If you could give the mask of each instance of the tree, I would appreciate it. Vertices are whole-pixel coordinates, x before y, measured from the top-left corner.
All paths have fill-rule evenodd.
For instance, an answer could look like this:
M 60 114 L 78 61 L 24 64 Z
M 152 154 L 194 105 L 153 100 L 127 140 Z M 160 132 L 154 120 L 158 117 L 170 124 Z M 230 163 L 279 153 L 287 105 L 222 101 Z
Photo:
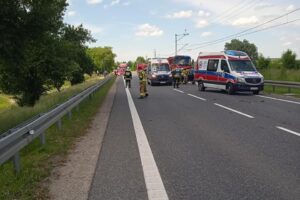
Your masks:
M 244 39 L 245 40 L 241 41 L 237 39 L 232 39 L 230 43 L 226 43 L 225 46 L 225 50 L 236 50 L 246 52 L 251 59 L 255 62 L 258 58 L 258 54 L 256 45 L 252 43 L 249 43 L 249 41 Z
M 138 56 L 135 62 L 137 64 L 147 63 L 146 62 L 146 61 L 144 57 L 140 56 Z
M 266 58 L 262 55 L 264 54 L 259 54 L 257 62 L 257 67 L 261 69 L 268 69 L 270 65 L 271 61 L 271 60 L 270 58 Z
M 115 65 L 115 60 L 114 60 L 116 55 L 113 52 L 111 47 L 95 47 L 97 48 L 93 48 L 87 49 L 88 56 L 89 55 L 95 64 L 96 70 L 97 70 L 101 73 L 103 73 L 105 71 L 111 72 L 113 69 Z
M 26 105 L 33 106 L 43 93 L 49 88 L 47 84 L 49 79 L 48 75 L 53 63 L 49 62 L 52 56 L 48 50 L 48 46 L 56 41 L 60 30 L 63 25 L 63 13 L 67 5 L 65 0 L 54 0 L 50 1 L 46 0 L 32 1 L 27 0 L 19 1 L 1 0 L 0 7 L 1 7 L 0 22 L 1 29 L 0 34 L 1 41 L 0 44 L 0 87 L 2 91 L 13 95 L 21 106 Z
M 91 74 L 94 68 L 94 64 L 86 53 L 86 48 L 85 43 L 94 41 L 89 31 L 80 26 L 76 27 L 64 24 L 63 19 L 64 12 L 67 5 L 65 0 L 20 0 L 16 1 L 6 0 L 1 0 L 0 3 L 1 10 L 0 15 L 0 88 L 3 92 L 13 95 L 20 106 L 33 106 L 43 93 L 54 87 L 59 91 L 66 79 L 70 79 L 73 84 L 84 81 L 84 73 Z
M 292 50 L 288 49 L 287 51 L 282 54 L 281 59 L 283 67 L 284 68 L 290 69 L 294 69 L 298 67 L 297 66 L 296 57 L 297 57 L 296 53 L 293 53 Z

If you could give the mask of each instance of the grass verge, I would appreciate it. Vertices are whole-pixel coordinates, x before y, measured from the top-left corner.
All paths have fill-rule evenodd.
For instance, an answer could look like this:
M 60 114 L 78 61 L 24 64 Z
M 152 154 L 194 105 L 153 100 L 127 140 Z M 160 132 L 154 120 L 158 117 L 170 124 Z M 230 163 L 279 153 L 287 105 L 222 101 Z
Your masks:
M 94 77 L 81 84 L 75 85 L 71 87 L 65 88 L 60 92 L 55 91 L 49 94 L 43 95 L 39 101 L 38 101 L 34 107 L 19 107 L 16 105 L 11 105 L 10 108 L 0 111 L 0 134 L 33 117 L 40 113 L 47 112 L 51 108 L 66 101 L 69 98 L 98 82 L 100 79 L 100 77 Z
M 3 94 L 0 94 L 0 112 L 5 109 L 9 107 L 11 105 L 9 97 Z
M 300 89 L 295 88 L 291 88 L 291 90 L 292 91 L 288 92 L 288 88 L 286 87 L 278 87 L 277 85 L 274 92 L 272 86 L 265 85 L 264 88 L 264 93 L 267 94 L 277 94 L 281 95 L 292 94 L 292 96 L 300 98 Z
M 48 199 L 48 191 L 46 187 L 44 187 L 42 183 L 49 177 L 51 170 L 65 160 L 68 151 L 72 146 L 77 138 L 84 135 L 93 117 L 102 103 L 108 91 L 116 79 L 112 79 L 101 88 L 92 98 L 86 100 L 80 104 L 80 108 L 78 112 L 74 110 L 71 121 L 65 116 L 62 121 L 63 127 L 60 131 L 54 126 L 49 128 L 46 133 L 46 143 L 43 147 L 37 139 L 28 146 L 22 150 L 21 155 L 20 153 L 22 169 L 18 175 L 14 173 L 11 161 L 1 166 L 0 167 L 0 199 L 14 199 L 19 200 L 44 199 Z

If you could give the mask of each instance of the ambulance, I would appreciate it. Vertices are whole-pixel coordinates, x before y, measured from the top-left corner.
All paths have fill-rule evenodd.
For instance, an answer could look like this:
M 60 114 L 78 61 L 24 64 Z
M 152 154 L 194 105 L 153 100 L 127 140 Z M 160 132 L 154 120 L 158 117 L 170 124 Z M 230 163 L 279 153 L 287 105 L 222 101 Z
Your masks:
M 195 67 L 194 74 L 195 81 L 198 82 L 198 89 L 201 91 L 205 91 L 206 88 L 212 88 L 224 90 L 229 94 L 233 94 L 238 91 L 250 91 L 254 93 L 252 94 L 257 94 L 264 89 L 264 80 L 263 76 L 259 73 L 253 64 L 249 56 L 245 52 L 232 50 L 229 50 L 221 52 L 201 52 L 199 53 Z
M 167 59 L 163 58 L 152 58 L 148 60 L 147 75 L 147 80 L 148 84 L 152 86 L 155 85 L 159 85 L 164 84 L 171 85 L 172 83 L 172 76 L 170 67 Z

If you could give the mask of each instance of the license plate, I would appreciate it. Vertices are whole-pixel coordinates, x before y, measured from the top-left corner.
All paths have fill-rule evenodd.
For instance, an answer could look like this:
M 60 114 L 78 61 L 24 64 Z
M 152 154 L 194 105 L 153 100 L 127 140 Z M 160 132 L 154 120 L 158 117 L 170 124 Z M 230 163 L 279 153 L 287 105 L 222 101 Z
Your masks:
M 250 90 L 258 90 L 258 88 L 256 87 L 250 87 Z
M 164 81 L 159 82 L 162 84 L 163 84 L 167 83 Z

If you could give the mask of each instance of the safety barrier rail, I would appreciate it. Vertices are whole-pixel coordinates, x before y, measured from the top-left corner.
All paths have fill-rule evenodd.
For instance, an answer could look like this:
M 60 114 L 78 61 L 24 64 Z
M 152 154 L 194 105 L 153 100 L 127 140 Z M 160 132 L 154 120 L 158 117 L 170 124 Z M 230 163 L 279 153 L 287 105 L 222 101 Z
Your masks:
M 269 80 L 265 80 L 264 83 L 265 85 L 269 85 L 273 87 L 272 88 L 273 92 L 275 92 L 275 88 L 278 87 L 284 87 L 288 88 L 288 92 L 291 93 L 291 88 L 296 88 L 300 89 L 300 82 L 296 82 L 284 81 L 277 81 Z
M 59 130 L 62 128 L 62 117 L 68 114 L 68 116 L 71 120 L 72 114 L 72 110 L 75 106 L 78 111 L 79 109 L 79 104 L 84 100 L 93 96 L 93 94 L 112 78 L 112 75 L 107 77 L 98 83 L 86 89 L 80 93 L 72 97 L 68 100 L 52 109 L 46 113 L 40 114 L 31 119 L 0 135 L 0 165 L 11 159 L 12 159 L 15 171 L 18 172 L 21 170 L 20 157 L 19 151 L 32 142 L 35 138 L 40 137 L 40 141 L 43 146 L 46 142 L 45 137 L 45 131 L 51 126 L 56 123 Z

